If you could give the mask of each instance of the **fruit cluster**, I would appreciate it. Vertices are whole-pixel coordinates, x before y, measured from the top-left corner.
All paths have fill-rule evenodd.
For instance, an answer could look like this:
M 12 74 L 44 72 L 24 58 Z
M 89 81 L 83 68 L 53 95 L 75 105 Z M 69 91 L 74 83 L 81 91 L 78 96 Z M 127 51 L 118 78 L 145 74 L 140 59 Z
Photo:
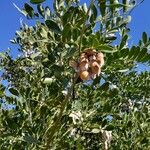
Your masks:
M 96 76 L 98 76 L 101 72 L 101 68 L 104 64 L 104 57 L 103 53 L 99 52 L 99 53 L 95 51 L 97 50 L 90 48 L 88 48 L 86 49 L 81 53 L 80 58 L 78 62 L 73 62 L 71 65 L 76 71 L 79 75 L 82 80 L 87 80 L 96 78 Z

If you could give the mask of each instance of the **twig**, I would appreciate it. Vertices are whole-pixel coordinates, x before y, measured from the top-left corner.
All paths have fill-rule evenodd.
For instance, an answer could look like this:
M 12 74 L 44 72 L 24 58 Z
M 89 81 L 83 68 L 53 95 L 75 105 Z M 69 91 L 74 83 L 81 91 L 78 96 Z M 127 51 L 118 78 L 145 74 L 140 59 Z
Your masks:
M 90 9 L 92 5 L 95 1 L 96 0 L 91 0 L 89 7 L 86 14 L 83 26 L 81 30 L 81 32 L 79 44 L 79 55 L 80 57 L 81 47 L 82 41 L 85 28 L 86 22 L 86 20 L 89 14 Z
M 56 131 L 60 130 L 58 128 L 60 124 L 61 119 L 63 115 L 63 113 L 66 107 L 67 103 L 71 96 L 73 88 L 74 85 L 72 83 L 72 86 L 68 89 L 68 93 L 66 97 L 62 103 L 61 106 L 59 114 L 57 118 L 52 127 L 50 127 L 46 132 L 48 138 L 49 136 L 49 139 L 47 141 L 46 149 L 49 149 L 51 146 L 51 144 L 54 138 L 54 136 L 56 132 Z M 75 80 L 75 83 L 77 79 L 77 75 L 74 80 Z M 50 134 L 47 132 L 51 131 Z
M 138 3 L 130 10 L 129 15 L 133 12 L 132 11 L 142 3 L 145 1 L 143 0 L 142 0 Z

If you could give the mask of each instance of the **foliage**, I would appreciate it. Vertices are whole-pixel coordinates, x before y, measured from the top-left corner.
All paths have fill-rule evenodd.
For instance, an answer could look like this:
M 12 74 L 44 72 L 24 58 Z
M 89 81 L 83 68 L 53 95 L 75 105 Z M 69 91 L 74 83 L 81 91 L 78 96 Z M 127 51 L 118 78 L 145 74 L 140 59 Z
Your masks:
M 150 40 L 144 31 L 142 37 L 138 45 L 128 46 L 129 32 L 128 24 L 132 18 L 128 14 L 136 4 L 134 0 L 125 0 L 121 1 L 115 0 L 91 0 L 89 6 L 86 4 L 81 5 L 78 0 L 55 0 L 53 4 L 53 11 L 47 6 L 42 5 L 43 0 L 29 0 L 33 4 L 25 3 L 24 8 L 18 10 L 30 20 L 36 20 L 34 26 L 29 26 L 26 24 L 22 24 L 20 30 L 16 32 L 16 37 L 10 42 L 19 45 L 20 56 L 13 59 L 8 51 L 0 54 L 1 68 L 0 98 L 9 104 L 17 105 L 15 110 L 8 110 L 1 108 L 0 117 L 0 148 L 5 149 L 86 149 L 106 149 L 106 142 L 110 145 L 110 149 L 140 149 L 145 150 L 150 149 L 150 107 L 150 73 L 145 71 L 139 74 L 134 70 L 139 62 L 149 66 L 150 64 L 150 56 L 148 52 L 150 44 Z M 74 70 L 69 65 L 69 60 L 77 60 L 81 52 L 87 47 L 91 47 L 104 53 L 105 57 L 105 63 L 101 75 L 92 81 L 86 82 L 76 82 L 77 76 Z M 112 134 L 112 140 L 108 143 L 108 139 L 103 136 L 104 131 Z M 8 81 L 8 86 L 2 83 L 2 81 Z

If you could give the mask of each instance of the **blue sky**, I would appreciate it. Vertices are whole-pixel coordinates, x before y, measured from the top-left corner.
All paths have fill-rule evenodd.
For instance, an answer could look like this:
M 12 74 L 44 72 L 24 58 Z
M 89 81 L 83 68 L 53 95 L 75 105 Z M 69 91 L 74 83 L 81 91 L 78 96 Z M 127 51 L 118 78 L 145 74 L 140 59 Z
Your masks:
M 29 0 L 0 0 L 0 11 L 1 9 L 0 16 L 0 51 L 1 51 L 8 48 L 8 47 L 12 48 L 14 54 L 17 48 L 10 44 L 9 40 L 13 38 L 15 36 L 15 32 L 20 26 L 20 18 L 23 18 L 24 22 L 28 22 L 18 11 L 13 5 L 13 3 L 14 3 L 21 8 L 23 7 L 24 2 L 29 2 Z M 146 31 L 150 36 L 150 18 L 149 16 L 150 12 L 149 7 L 150 9 L 150 0 L 145 0 L 144 2 L 135 9 L 134 10 L 131 15 L 132 15 L 132 22 L 130 23 L 131 31 L 131 42 L 136 44 L 140 38 L 143 31 Z M 47 0 L 47 4 L 50 5 L 51 8 L 52 4 L 51 0 Z M 81 0 L 81 2 L 86 2 L 86 0 Z

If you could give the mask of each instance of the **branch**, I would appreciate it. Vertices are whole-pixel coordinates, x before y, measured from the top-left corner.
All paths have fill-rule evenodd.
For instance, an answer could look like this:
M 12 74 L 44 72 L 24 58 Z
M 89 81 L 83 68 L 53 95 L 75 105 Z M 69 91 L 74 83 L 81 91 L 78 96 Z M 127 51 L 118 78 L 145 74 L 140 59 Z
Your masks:
M 91 0 L 89 7 L 86 14 L 83 26 L 81 30 L 80 40 L 79 43 L 79 56 L 81 51 L 81 46 L 84 32 L 86 23 L 86 20 L 89 14 L 90 9 L 92 5 L 95 1 L 96 0 Z
M 63 113 L 66 107 L 67 103 L 71 97 L 72 92 L 74 84 L 74 82 L 68 90 L 68 93 L 66 97 L 63 101 L 61 105 L 60 111 L 58 116 L 52 127 L 48 128 L 48 130 L 46 131 L 47 137 L 49 137 L 47 141 L 46 149 L 47 148 L 48 150 L 51 146 L 51 144 L 54 138 L 55 133 L 59 130 L 58 127 L 59 129 L 60 122 L 63 115 Z M 74 80 L 76 81 L 78 77 L 77 75 Z M 47 132 L 49 132 L 50 130 L 50 133 Z

